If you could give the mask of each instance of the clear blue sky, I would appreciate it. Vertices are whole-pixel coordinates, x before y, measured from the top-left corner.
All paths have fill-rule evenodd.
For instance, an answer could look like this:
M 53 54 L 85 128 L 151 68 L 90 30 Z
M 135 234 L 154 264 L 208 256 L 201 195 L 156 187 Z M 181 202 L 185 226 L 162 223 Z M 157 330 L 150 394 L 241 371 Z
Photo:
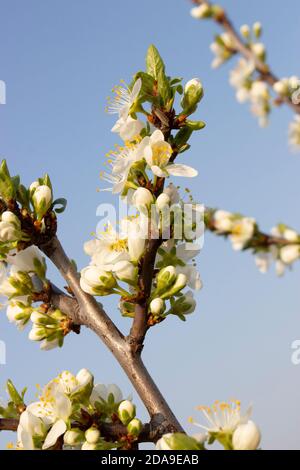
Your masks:
M 287 126 L 293 115 L 289 109 L 274 111 L 269 128 L 261 130 L 247 108 L 236 103 L 233 92 L 228 83 L 228 66 L 216 72 L 210 69 L 211 55 L 208 47 L 218 26 L 193 20 L 189 15 L 190 3 L 186 0 L 153 0 L 146 2 L 135 0 L 107 2 L 96 0 L 1 0 L 0 59 L 0 78 L 7 83 L 7 104 L 0 107 L 0 154 L 8 160 L 12 172 L 20 174 L 27 185 L 47 170 L 53 180 L 56 196 L 68 198 L 68 209 L 59 219 L 59 235 L 69 254 L 82 267 L 88 262 L 81 246 L 97 225 L 96 208 L 101 202 L 113 202 L 110 195 L 96 192 L 105 154 L 117 140 L 109 131 L 114 121 L 104 112 L 106 96 L 121 78 L 129 81 L 133 73 L 143 67 L 145 53 L 149 43 L 155 43 L 166 61 L 168 73 L 186 78 L 200 77 L 205 87 L 205 97 L 198 113 L 199 118 L 207 122 L 207 129 L 193 137 L 191 152 L 183 154 L 188 163 L 198 168 L 200 177 L 189 183 L 195 197 L 201 202 L 256 217 L 266 230 L 282 220 L 300 231 L 299 210 L 300 156 L 290 154 L 287 145 Z M 204 249 L 199 258 L 199 266 L 205 287 L 199 295 L 197 312 L 184 324 L 175 318 L 152 330 L 147 339 L 144 360 L 184 425 L 191 414 L 200 419 L 193 406 L 236 397 L 246 406 L 253 401 L 256 419 L 263 432 L 263 448 L 299 449 L 300 387 L 300 368 L 291 364 L 291 342 L 300 337 L 299 266 L 280 280 L 273 272 L 263 277 L 257 270 L 251 255 L 232 252 L 230 244 L 207 234 Z M 63 349 L 45 353 L 7 322 L 5 312 L 0 313 L 0 339 L 7 341 L 7 366 L 0 366 L 0 384 L 10 377 L 21 387 L 29 385 L 33 396 L 35 383 L 44 384 L 63 369 L 78 370 L 85 366 L 93 371 L 98 381 L 119 383 L 125 394 L 132 392 L 131 386 L 110 354 L 91 332 L 84 330 L 80 336 L 68 336 Z M 299 33 L 300 3 L 296 0 L 276 3 L 276 8 L 267 1 L 238 2 L 233 0 L 223 0 L 236 24 L 261 20 L 264 26 L 264 39 L 269 51 L 269 61 L 280 76 L 299 74 Z M 123 329 L 127 329 L 130 322 L 120 319 L 113 300 L 104 299 L 107 310 Z M 2 447 L 15 436 L 3 434 L 0 438 Z M 58 275 L 51 269 L 53 281 L 63 285 Z M 141 406 L 140 416 L 147 417 Z

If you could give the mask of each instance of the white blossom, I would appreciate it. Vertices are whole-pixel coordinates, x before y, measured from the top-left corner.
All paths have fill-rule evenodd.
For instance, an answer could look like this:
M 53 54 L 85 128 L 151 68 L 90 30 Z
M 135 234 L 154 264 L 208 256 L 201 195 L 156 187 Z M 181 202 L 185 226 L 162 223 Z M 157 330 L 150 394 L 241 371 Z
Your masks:
M 237 427 L 233 434 L 232 441 L 233 446 L 234 450 L 256 450 L 260 444 L 261 436 L 260 430 L 257 426 L 253 421 L 249 420 L 247 423 L 241 424 Z

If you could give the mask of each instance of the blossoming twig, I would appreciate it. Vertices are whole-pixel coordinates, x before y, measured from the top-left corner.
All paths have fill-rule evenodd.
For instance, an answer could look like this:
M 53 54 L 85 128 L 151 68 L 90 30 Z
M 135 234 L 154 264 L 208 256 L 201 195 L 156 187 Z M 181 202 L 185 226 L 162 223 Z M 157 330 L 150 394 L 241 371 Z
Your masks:
M 234 45 L 231 52 L 234 53 L 240 53 L 247 60 L 253 62 L 257 71 L 260 75 L 260 79 L 265 82 L 273 88 L 274 84 L 278 82 L 279 80 L 267 64 L 262 61 L 245 43 L 240 35 L 235 28 L 233 24 L 224 10 L 220 9 L 218 13 L 212 18 L 229 34 L 233 41 Z M 278 98 L 278 103 L 284 102 L 294 110 L 298 114 L 300 114 L 300 104 L 294 103 L 291 98 L 292 97 L 279 95 Z M 192 0 L 193 3 L 200 5 L 212 5 L 207 0 Z
M 282 275 L 286 267 L 291 265 L 300 258 L 300 235 L 294 230 L 288 227 L 284 224 L 280 224 L 272 229 L 270 234 L 261 231 L 255 220 L 255 219 L 221 210 L 211 209 L 206 209 L 205 214 L 205 223 L 206 229 L 220 236 L 230 239 L 235 250 L 250 250 L 256 255 L 256 263 L 260 271 L 265 273 L 273 260 L 275 261 L 277 274 Z

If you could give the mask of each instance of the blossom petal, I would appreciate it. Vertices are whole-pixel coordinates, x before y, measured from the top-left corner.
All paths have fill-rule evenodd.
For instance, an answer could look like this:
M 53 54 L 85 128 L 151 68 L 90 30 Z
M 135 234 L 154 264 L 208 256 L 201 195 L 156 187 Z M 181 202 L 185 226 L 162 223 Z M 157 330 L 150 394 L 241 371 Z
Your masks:
M 167 165 L 166 169 L 170 175 L 177 176 L 194 177 L 198 175 L 198 171 L 191 167 L 186 165 L 180 164 L 169 164 L 171 165 Z
M 139 94 L 141 89 L 142 83 L 142 82 L 141 78 L 138 78 L 134 84 L 131 93 L 131 97 L 133 101 L 135 101 Z
M 155 175 L 159 177 L 167 177 L 168 175 L 168 173 L 160 168 L 160 167 L 156 165 L 152 165 L 154 166 L 151 166 L 151 170 L 153 173 Z
M 159 130 L 155 130 L 151 136 L 150 138 L 151 144 L 152 145 L 157 142 L 164 141 L 164 134 Z
M 66 432 L 67 428 L 66 423 L 61 419 L 60 418 L 53 426 L 47 436 L 44 443 L 42 448 L 45 449 L 52 447 L 56 444 L 57 440 L 60 436 Z

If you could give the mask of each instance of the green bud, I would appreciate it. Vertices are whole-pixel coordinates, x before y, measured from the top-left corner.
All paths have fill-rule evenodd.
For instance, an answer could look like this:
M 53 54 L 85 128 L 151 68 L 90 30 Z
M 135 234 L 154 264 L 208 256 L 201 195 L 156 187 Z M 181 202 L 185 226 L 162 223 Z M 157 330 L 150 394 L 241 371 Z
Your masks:
M 128 433 L 133 436 L 136 437 L 138 437 L 141 432 L 143 428 L 143 424 L 142 423 L 139 419 L 135 418 L 129 422 L 127 426 Z
M 64 434 L 64 444 L 68 446 L 75 446 L 79 444 L 85 440 L 84 432 L 82 431 L 78 428 L 73 428 L 69 430 Z
M 33 191 L 32 198 L 33 207 L 38 220 L 41 220 L 50 208 L 52 204 L 52 192 L 50 187 L 44 184 L 36 187 L 36 183 L 32 183 L 34 184 L 34 186 L 31 191 Z M 30 189 L 33 186 L 31 185 Z
M 191 313 L 194 312 L 196 306 L 196 302 L 191 291 L 190 291 L 185 294 L 181 296 L 174 301 L 171 306 L 171 311 L 170 313 L 181 316 L 182 315 L 186 315 Z
M 160 270 L 157 276 L 157 287 L 155 291 L 156 296 L 158 297 L 160 293 L 162 293 L 170 289 L 175 282 L 177 276 L 175 267 L 170 265 Z
M 136 414 L 136 408 L 134 404 L 130 401 L 129 400 L 125 400 L 120 403 L 120 404 L 118 408 L 118 414 L 119 418 L 124 425 L 128 425 L 130 421 L 134 419 Z
M 96 444 L 99 440 L 101 436 L 100 432 L 98 428 L 94 426 L 90 427 L 85 433 L 85 437 L 86 441 L 90 444 Z
M 253 25 L 253 32 L 256 38 L 260 38 L 260 37 L 262 33 L 262 26 L 260 22 L 255 22 Z
M 171 297 L 179 293 L 187 284 L 187 278 L 185 274 L 179 273 L 177 277 L 175 282 L 171 287 L 170 289 L 161 294 L 161 298 L 164 299 L 170 298 Z
M 185 434 L 181 433 L 175 433 L 173 434 L 167 434 L 162 437 L 156 444 L 156 448 L 162 450 L 201 450 L 203 447 L 203 445 L 199 444 L 196 439 Z
M 189 115 L 195 112 L 198 104 L 201 100 L 203 96 L 204 92 L 202 84 L 199 79 L 195 78 L 187 82 L 184 89 L 184 93 L 181 101 L 181 105 L 183 109 L 183 114 Z

